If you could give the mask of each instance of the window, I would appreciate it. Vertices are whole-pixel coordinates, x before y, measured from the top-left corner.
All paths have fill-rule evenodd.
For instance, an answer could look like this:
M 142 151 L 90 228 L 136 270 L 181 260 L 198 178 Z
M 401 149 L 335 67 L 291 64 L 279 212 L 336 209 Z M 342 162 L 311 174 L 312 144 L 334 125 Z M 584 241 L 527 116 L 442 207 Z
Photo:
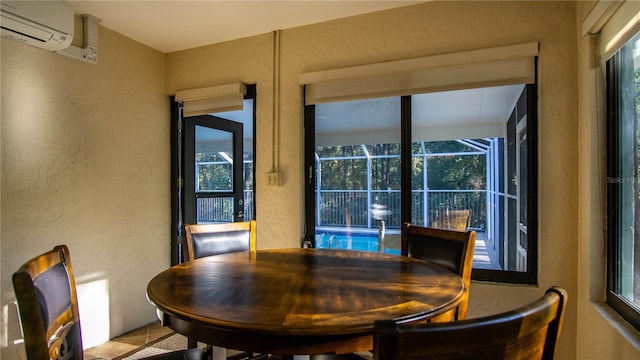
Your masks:
M 305 239 L 318 248 L 339 248 L 400 254 L 400 226 L 404 221 L 425 226 L 476 230 L 478 236 L 475 252 L 473 278 L 477 279 L 508 282 L 535 283 L 537 270 L 536 203 L 537 160 L 530 154 L 536 154 L 536 85 L 515 84 L 502 86 L 359 100 L 330 102 L 305 106 L 306 140 L 305 148 L 309 177 L 305 192 L 307 233 Z M 409 161 L 402 160 L 402 152 L 410 154 Z M 402 185 L 408 177 L 409 186 Z
M 537 108 L 536 65 L 539 45 L 534 42 L 304 73 L 300 77 L 300 84 L 304 86 L 305 156 L 305 242 L 316 246 L 399 253 L 400 229 L 404 222 L 436 227 L 476 229 L 480 240 L 476 244 L 472 279 L 531 284 L 537 282 Z
M 639 190 L 640 170 L 640 132 L 638 118 L 640 114 L 640 33 L 638 33 L 608 60 L 606 65 L 607 77 L 607 176 L 608 266 L 607 299 L 608 304 L 617 311 L 634 326 L 640 330 L 640 194 Z

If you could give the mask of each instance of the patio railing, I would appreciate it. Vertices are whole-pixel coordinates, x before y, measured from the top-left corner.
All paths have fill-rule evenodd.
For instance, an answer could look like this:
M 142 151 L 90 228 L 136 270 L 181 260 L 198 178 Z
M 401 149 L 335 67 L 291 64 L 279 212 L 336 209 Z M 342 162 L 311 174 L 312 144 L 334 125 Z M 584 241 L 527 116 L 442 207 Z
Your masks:
M 318 226 L 332 226 L 341 227 L 349 225 L 354 227 L 373 228 L 378 228 L 378 220 L 373 217 L 371 211 L 374 205 L 382 205 L 387 212 L 383 219 L 387 228 L 400 228 L 401 224 L 400 213 L 400 190 L 382 191 L 353 190 L 349 191 L 339 190 L 322 190 L 316 198 L 318 210 L 316 222 Z M 429 225 L 435 220 L 440 218 L 448 210 L 470 210 L 470 228 L 481 230 L 486 230 L 486 190 L 430 190 L 426 192 L 421 190 L 412 192 L 412 223 L 423 226 Z
M 233 221 L 233 203 L 232 198 L 224 197 L 217 198 L 197 198 L 197 212 L 198 222 L 229 222 Z M 252 190 L 244 190 L 244 209 L 245 219 L 253 219 L 254 209 L 254 194 Z
M 340 227 L 349 226 L 365 228 L 378 228 L 378 220 L 372 214 L 373 205 L 382 205 L 387 212 L 382 218 L 387 228 L 400 228 L 401 224 L 400 213 L 400 190 L 385 191 L 346 190 L 321 190 L 316 198 L 317 203 L 316 222 L 317 226 L 333 226 Z M 433 221 L 438 219 L 448 210 L 471 210 L 470 228 L 478 230 L 486 230 L 486 190 L 430 190 L 426 192 L 418 190 L 412 192 L 412 223 L 422 226 L 431 225 Z M 226 222 L 232 221 L 231 203 L 229 198 L 199 198 L 198 203 L 198 221 Z M 251 219 L 254 209 L 253 191 L 244 191 L 244 211 Z

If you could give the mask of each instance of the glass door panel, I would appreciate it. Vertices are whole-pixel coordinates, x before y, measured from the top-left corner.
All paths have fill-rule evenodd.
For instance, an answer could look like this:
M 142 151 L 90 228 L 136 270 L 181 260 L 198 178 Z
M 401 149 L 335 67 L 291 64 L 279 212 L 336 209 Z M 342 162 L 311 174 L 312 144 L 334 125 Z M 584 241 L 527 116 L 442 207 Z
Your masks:
M 240 221 L 244 221 L 244 198 L 242 188 L 243 165 L 242 156 L 242 124 L 212 116 L 203 116 L 185 118 L 185 135 L 188 140 L 185 150 L 185 216 L 184 223 L 214 223 Z
M 518 195 L 517 199 L 518 205 L 517 215 L 518 221 L 518 253 L 516 261 L 516 271 L 526 271 L 527 267 L 528 238 L 527 235 L 527 171 L 527 135 L 526 130 L 527 118 L 526 115 L 517 123 L 517 145 L 518 149 L 516 158 L 517 168 L 517 183 Z
M 501 217 L 504 212 L 499 196 L 504 196 L 499 188 L 500 173 L 504 168 L 504 159 L 498 156 L 503 149 L 506 117 L 522 92 L 523 84 L 496 87 L 470 89 L 411 95 L 412 180 L 412 190 L 411 222 L 423 226 L 460 230 L 474 230 L 477 234 L 473 268 L 478 269 L 500 270 L 501 266 L 499 256 L 501 236 L 497 232 L 506 221 Z M 516 206 L 515 183 L 509 188 L 514 190 L 512 206 Z M 515 171 L 515 162 L 506 167 Z M 515 216 L 513 223 L 515 231 L 516 220 Z
M 396 97 L 320 104 L 315 106 L 315 209 L 315 247 L 320 248 L 335 248 L 400 253 L 400 98 Z
M 196 218 L 199 223 L 233 222 L 233 196 L 229 196 L 233 189 L 234 178 L 233 169 L 233 133 L 196 125 L 195 130 L 196 145 L 195 162 L 196 189 L 195 193 L 196 199 Z M 213 198 L 206 195 L 218 195 Z

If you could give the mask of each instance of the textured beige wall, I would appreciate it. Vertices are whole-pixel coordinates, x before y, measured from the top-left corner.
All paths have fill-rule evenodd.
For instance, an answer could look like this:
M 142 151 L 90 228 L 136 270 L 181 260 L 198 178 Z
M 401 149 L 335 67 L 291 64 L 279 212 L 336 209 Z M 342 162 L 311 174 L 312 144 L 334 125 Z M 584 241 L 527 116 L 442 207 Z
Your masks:
M 145 298 L 146 284 L 152 276 L 169 265 L 170 210 L 169 183 L 169 103 L 164 91 L 164 55 L 101 27 L 99 33 L 99 63 L 94 65 L 5 39 L 1 40 L 1 69 L 2 185 L 1 282 L 3 307 L 12 300 L 11 273 L 25 261 L 62 243 L 69 245 L 80 294 L 81 317 L 86 324 L 83 328 L 87 347 L 99 336 L 110 337 L 152 321 L 155 313 Z M 14 306 L 8 305 L 10 341 L 15 339 L 17 328 Z M 13 358 L 21 346 L 2 348 L 7 359 Z

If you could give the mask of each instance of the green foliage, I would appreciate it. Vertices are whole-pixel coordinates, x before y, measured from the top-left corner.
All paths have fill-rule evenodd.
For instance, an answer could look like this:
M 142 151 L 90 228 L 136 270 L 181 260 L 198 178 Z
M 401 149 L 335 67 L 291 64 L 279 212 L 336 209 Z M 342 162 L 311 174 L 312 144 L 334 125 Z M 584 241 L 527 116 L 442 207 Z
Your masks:
M 451 156 L 430 157 L 427 162 L 427 183 L 430 190 L 482 190 L 486 189 L 486 163 L 484 155 L 467 155 L 465 156 L 457 155 Z
M 370 145 L 317 147 L 316 153 L 320 159 L 319 170 L 321 190 L 329 192 L 320 193 L 320 209 L 321 223 L 342 226 L 347 224 L 363 226 L 367 224 L 368 217 L 369 195 L 368 189 L 369 183 L 374 197 L 371 201 L 375 204 L 383 204 L 389 212 L 385 220 L 388 227 L 400 227 L 400 195 L 401 183 L 400 148 L 399 144 L 368 144 Z M 430 190 L 486 190 L 486 156 L 478 154 L 476 149 L 456 141 L 421 143 L 412 144 L 413 155 L 411 161 L 413 190 L 425 190 L 425 160 L 427 165 L 427 185 Z M 468 209 L 475 204 L 480 204 L 475 210 L 479 215 L 483 213 L 482 192 L 436 193 L 430 194 L 428 206 L 421 205 L 424 198 L 420 194 L 412 200 L 414 211 L 421 212 L 428 208 L 430 219 L 436 219 L 441 211 Z M 414 213 L 416 221 L 422 221 L 422 214 Z M 370 180 L 366 177 L 370 165 Z M 475 222 L 473 226 L 484 226 Z
M 197 153 L 195 160 L 198 165 L 197 170 L 198 191 L 231 191 L 233 187 L 232 182 L 232 175 L 233 167 L 227 160 L 217 153 Z M 243 153 L 245 162 L 243 168 L 244 186 L 244 190 L 251 190 L 253 185 L 253 165 L 251 153 Z
M 425 142 L 424 144 L 425 150 L 427 154 L 440 154 L 447 153 L 468 152 L 472 152 L 475 150 L 468 146 L 461 143 L 457 141 L 434 141 L 432 142 Z
M 214 164 L 200 165 L 198 168 L 198 191 L 228 191 L 232 189 L 231 179 L 232 165 L 227 163 L 228 164 Z
M 465 155 L 459 154 L 438 156 L 434 154 L 445 154 L 470 152 L 475 150 L 465 145 L 455 141 L 425 142 L 426 153 L 434 156 L 427 156 L 427 179 L 428 187 L 433 190 L 479 190 L 486 189 L 486 159 L 484 155 Z M 337 146 L 317 147 L 316 152 L 321 159 L 320 168 L 320 185 L 323 190 L 366 190 L 368 185 L 367 180 L 367 159 L 361 145 L 356 146 Z M 400 150 L 399 144 L 371 144 L 366 146 L 367 150 L 371 156 L 371 190 L 399 190 L 401 186 L 400 161 L 399 156 Z M 414 190 L 423 190 L 424 178 L 424 157 L 414 157 L 412 159 L 412 182 Z M 422 152 L 422 146 L 418 143 L 413 143 L 412 148 L 414 154 Z

